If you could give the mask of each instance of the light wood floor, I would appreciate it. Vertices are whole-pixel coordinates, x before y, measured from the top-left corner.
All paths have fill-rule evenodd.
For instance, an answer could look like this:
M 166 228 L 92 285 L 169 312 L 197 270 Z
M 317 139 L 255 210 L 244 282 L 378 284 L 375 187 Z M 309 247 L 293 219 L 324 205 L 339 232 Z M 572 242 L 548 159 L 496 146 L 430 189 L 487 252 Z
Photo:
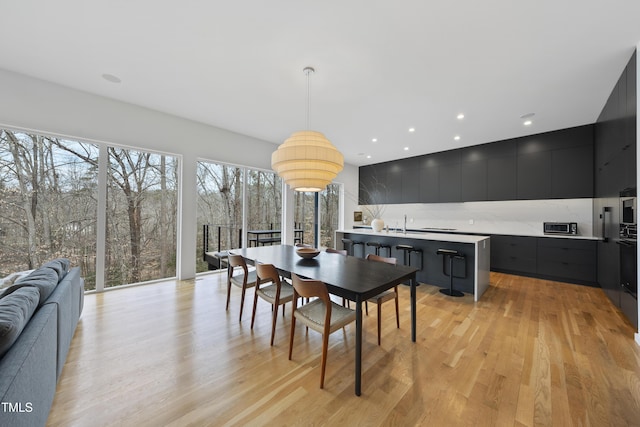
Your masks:
M 609 426 L 640 425 L 640 349 L 633 340 L 634 330 L 599 289 L 492 273 L 491 286 L 478 304 L 469 295 L 457 300 L 440 294 L 434 286 L 418 286 L 418 322 L 417 343 L 411 343 L 408 287 L 401 287 L 401 329 L 396 329 L 392 304 L 384 304 L 382 346 L 377 346 L 375 310 L 364 321 L 362 397 L 354 396 L 354 324 L 331 335 L 325 389 L 319 390 L 320 335 L 298 326 L 292 362 L 288 360 L 290 304 L 284 319 L 279 316 L 274 347 L 269 347 L 271 307 L 260 299 L 255 329 L 250 329 L 253 290 L 249 290 L 242 322 L 238 323 L 239 291 L 234 287 L 229 313 L 224 310 L 226 286 L 220 273 L 190 281 L 153 284 L 86 296 L 85 307 L 62 374 L 48 422 L 51 426 L 322 425 L 534 426 Z

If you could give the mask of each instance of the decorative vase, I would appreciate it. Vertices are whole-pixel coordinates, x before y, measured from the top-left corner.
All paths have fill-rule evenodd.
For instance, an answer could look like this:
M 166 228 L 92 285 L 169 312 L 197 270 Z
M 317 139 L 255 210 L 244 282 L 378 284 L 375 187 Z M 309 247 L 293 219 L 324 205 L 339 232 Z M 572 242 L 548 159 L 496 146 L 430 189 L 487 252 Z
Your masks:
M 376 218 L 371 221 L 371 223 L 372 229 L 376 232 L 380 232 L 383 230 L 384 226 L 384 222 L 382 219 Z

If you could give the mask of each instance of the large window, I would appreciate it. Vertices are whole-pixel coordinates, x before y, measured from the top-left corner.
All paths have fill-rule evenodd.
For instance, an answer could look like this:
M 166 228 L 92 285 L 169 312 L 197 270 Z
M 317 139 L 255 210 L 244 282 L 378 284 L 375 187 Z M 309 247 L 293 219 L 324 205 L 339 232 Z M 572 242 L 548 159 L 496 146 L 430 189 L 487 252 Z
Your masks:
M 330 247 L 335 249 L 335 232 L 339 225 L 339 208 L 340 184 L 329 184 L 325 190 L 319 193 L 305 192 L 295 192 L 295 208 L 294 219 L 296 223 L 296 228 L 300 228 L 304 230 L 304 242 L 316 245 L 322 248 Z M 319 225 L 320 233 L 320 239 L 316 242 L 316 235 L 317 229 L 316 225 Z
M 207 270 L 207 264 L 202 260 L 203 246 L 203 232 L 207 233 L 210 251 L 218 251 L 241 246 L 243 170 L 238 167 L 208 162 L 199 162 L 197 167 L 198 215 L 198 237 L 196 251 L 197 266 L 195 271 L 200 272 Z
M 177 159 L 174 157 L 119 148 L 109 147 L 109 165 L 107 197 L 106 275 L 105 286 L 108 287 L 176 276 L 177 209 Z
M 282 209 L 282 181 L 275 173 L 203 161 L 198 163 L 197 171 L 198 193 L 198 227 L 197 260 L 196 272 L 206 271 L 208 267 L 202 258 L 205 234 L 208 242 L 208 250 L 213 253 L 243 246 L 243 220 L 243 213 L 245 214 L 247 231 L 264 230 L 281 231 Z M 263 239 L 280 237 L 278 233 L 261 235 Z M 253 240 L 251 244 L 258 244 L 256 235 L 249 234 L 248 238 Z M 246 196 L 242 191 L 246 187 Z
M 28 133 L 0 129 L 0 248 L 0 277 L 19 271 L 32 269 L 53 258 L 62 257 L 69 258 L 73 266 L 81 266 L 86 290 L 95 289 L 99 283 L 107 287 L 176 276 L 177 208 L 177 161 L 175 157 L 112 147 L 108 147 L 107 182 L 101 186 L 98 181 L 100 145 Z M 106 224 L 103 229 L 106 240 L 98 241 L 97 205 L 99 200 L 106 202 Z M 104 245 L 105 261 L 104 277 L 97 277 L 97 245 Z M 106 193 L 99 188 L 107 188 Z
M 65 257 L 70 259 L 73 265 L 81 267 L 86 289 L 94 289 L 95 279 L 98 147 L 94 145 L 10 130 L 0 130 L 0 278 L 13 272 L 33 269 L 45 262 L 56 257 Z

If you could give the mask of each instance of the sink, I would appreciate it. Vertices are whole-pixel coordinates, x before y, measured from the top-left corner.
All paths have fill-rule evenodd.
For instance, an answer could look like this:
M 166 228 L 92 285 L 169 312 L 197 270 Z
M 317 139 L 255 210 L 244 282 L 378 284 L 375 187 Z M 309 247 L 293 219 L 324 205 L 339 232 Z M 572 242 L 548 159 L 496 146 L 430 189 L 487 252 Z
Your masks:
M 421 228 L 421 230 L 432 231 L 454 231 L 457 229 L 451 228 L 445 228 L 427 227 L 423 227 L 425 228 Z

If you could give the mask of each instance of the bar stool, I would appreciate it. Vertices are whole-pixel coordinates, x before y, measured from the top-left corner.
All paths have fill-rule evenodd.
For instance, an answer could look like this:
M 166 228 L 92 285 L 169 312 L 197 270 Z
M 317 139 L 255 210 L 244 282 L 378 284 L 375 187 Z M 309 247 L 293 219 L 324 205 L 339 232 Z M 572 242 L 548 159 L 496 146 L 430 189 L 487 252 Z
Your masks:
M 347 251 L 349 256 L 355 256 L 355 248 L 353 248 L 357 245 L 363 245 L 363 255 L 364 253 L 364 243 L 360 241 L 355 241 L 351 239 L 346 238 L 342 238 L 343 248 Z
M 368 246 L 374 247 L 375 249 L 375 255 L 380 256 L 380 250 L 386 248 L 389 252 L 389 257 L 391 254 L 391 246 L 387 244 L 381 243 L 374 241 L 369 241 L 365 244 Z
M 422 257 L 423 251 L 421 248 L 416 248 L 411 245 L 401 244 L 395 246 L 396 250 L 400 250 L 403 251 L 403 255 L 404 265 L 411 266 L 411 253 L 419 253 L 421 257 L 421 261 L 420 266 L 422 270 L 423 266 L 423 261 Z M 419 286 L 419 284 L 416 279 L 416 286 Z M 389 250 L 391 252 L 390 247 Z
M 449 296 L 458 297 L 464 296 L 464 294 L 460 291 L 453 289 L 453 262 L 454 258 L 466 260 L 465 255 L 455 250 L 439 248 L 436 253 L 443 256 L 443 274 L 447 277 L 446 268 L 446 258 L 449 257 L 449 271 L 450 283 L 449 289 L 440 289 L 439 292 Z

